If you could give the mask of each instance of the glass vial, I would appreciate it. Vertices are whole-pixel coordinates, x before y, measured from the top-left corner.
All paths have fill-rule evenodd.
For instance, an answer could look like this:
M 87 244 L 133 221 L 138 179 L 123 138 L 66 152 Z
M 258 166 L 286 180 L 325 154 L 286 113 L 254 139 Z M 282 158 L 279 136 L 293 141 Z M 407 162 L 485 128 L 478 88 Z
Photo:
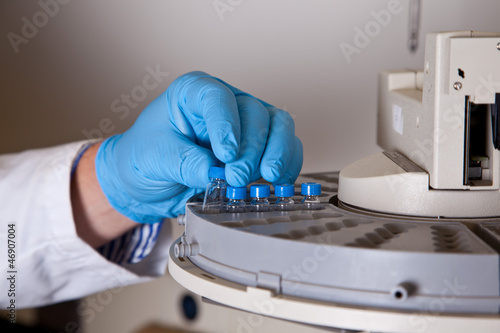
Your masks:
M 245 212 L 245 200 L 247 192 L 247 187 L 239 187 L 227 186 L 226 193 L 226 197 L 229 199 L 226 206 L 227 213 L 241 213 Z
M 208 214 L 216 214 L 221 212 L 224 199 L 226 191 L 225 172 L 224 168 L 218 167 L 210 167 L 208 174 L 209 176 L 210 182 L 207 186 L 203 203 L 202 212 Z
M 294 196 L 294 184 L 274 184 L 275 195 L 277 199 L 275 203 L 275 209 L 278 211 L 290 211 L 295 209 L 294 203 L 295 203 L 292 197 Z
M 270 207 L 268 199 L 270 195 L 270 186 L 266 184 L 258 184 L 254 185 L 251 185 L 250 190 L 250 196 L 253 198 L 250 204 L 250 208 L 252 212 L 266 212 L 270 210 Z
M 304 196 L 302 201 L 303 209 L 314 210 L 321 209 L 320 201 L 319 196 L 321 193 L 321 184 L 313 182 L 305 182 L 307 183 L 302 183 L 301 188 L 301 194 Z

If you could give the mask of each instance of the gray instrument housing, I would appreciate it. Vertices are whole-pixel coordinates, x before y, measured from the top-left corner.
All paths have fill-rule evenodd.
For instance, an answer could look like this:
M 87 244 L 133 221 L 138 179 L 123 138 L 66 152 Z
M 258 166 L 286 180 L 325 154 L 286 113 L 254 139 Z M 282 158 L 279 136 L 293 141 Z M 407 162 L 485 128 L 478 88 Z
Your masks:
M 300 175 L 296 185 L 296 194 L 302 182 L 312 181 L 321 182 L 323 192 L 321 198 L 323 205 L 321 210 L 309 210 L 209 214 L 201 214 L 201 204 L 194 198 L 186 207 L 186 215 L 179 218 L 185 226 L 185 234 L 180 245 L 182 250 L 176 249 L 177 256 L 187 258 L 209 274 L 244 285 L 268 289 L 278 294 L 355 306 L 435 313 L 499 314 L 500 305 L 500 218 L 470 219 L 441 219 L 408 217 L 376 213 L 342 205 L 336 200 L 339 172 Z M 295 196 L 296 201 L 300 202 L 301 196 Z

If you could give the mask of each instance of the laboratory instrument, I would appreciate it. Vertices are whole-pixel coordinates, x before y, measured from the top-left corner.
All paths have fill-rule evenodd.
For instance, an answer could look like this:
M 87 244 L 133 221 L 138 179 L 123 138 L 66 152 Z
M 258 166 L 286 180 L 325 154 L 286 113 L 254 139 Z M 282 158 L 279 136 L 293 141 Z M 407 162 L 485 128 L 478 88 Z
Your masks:
M 219 213 L 222 211 L 222 207 L 224 199 L 226 192 L 225 172 L 224 168 L 218 167 L 210 167 L 208 174 L 210 182 L 208 184 L 205 193 L 202 209 L 204 213 L 213 214 Z
M 186 205 L 185 235 L 171 247 L 169 269 L 174 279 L 192 291 L 214 302 L 239 309 L 308 324 L 354 331 L 397 332 L 500 332 L 500 131 L 498 111 L 500 98 L 500 34 L 470 31 L 427 34 L 424 70 L 394 70 L 382 72 L 379 78 L 378 131 L 377 142 L 385 151 L 367 157 L 348 166 L 341 171 L 301 175 L 296 183 L 321 183 L 322 192 L 319 197 L 323 210 L 244 212 L 236 217 L 231 214 L 203 215 L 195 198 Z
M 247 187 L 239 187 L 227 186 L 226 193 L 226 197 L 228 198 L 228 202 L 226 204 L 226 211 L 229 213 L 241 213 L 245 212 L 246 202 L 245 204 L 245 199 L 247 195 Z
M 296 209 L 295 202 L 293 199 L 295 189 L 293 184 L 274 184 L 275 197 L 277 198 L 275 202 L 275 210 L 280 211 L 288 211 Z
M 250 186 L 250 197 L 253 199 L 250 203 L 250 210 L 254 212 L 266 212 L 270 210 L 270 204 L 268 199 L 270 195 L 270 186 L 267 184 L 257 184 Z
M 301 184 L 301 194 L 304 196 L 302 200 L 302 204 L 304 209 L 312 210 L 317 209 L 321 209 L 319 197 L 321 193 L 321 184 L 316 182 L 306 182 Z

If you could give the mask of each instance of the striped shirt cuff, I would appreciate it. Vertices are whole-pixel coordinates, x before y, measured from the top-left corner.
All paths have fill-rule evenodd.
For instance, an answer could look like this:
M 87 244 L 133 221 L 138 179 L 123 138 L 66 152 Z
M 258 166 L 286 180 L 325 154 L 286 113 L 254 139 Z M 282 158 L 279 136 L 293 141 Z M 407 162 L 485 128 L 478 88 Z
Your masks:
M 140 224 L 136 227 L 118 238 L 102 246 L 98 250 L 99 253 L 110 261 L 120 265 L 127 264 L 134 264 L 143 260 L 152 250 L 157 241 L 163 222 L 164 221 L 152 224 Z

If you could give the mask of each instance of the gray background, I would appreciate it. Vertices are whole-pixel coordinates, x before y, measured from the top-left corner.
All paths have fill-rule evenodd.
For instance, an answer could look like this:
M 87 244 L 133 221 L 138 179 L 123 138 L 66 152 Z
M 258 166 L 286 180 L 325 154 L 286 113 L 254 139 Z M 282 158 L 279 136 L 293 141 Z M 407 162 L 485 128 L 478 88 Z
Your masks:
M 297 134 L 303 140 L 305 151 L 304 172 L 336 170 L 355 160 L 378 150 L 375 140 L 377 73 L 386 68 L 422 68 L 424 34 L 429 31 L 463 29 L 500 31 L 500 2 L 492 0 L 473 1 L 423 1 L 420 46 L 416 54 L 411 54 L 407 48 L 408 34 L 409 1 L 401 0 L 402 11 L 391 19 L 359 54 L 353 54 L 351 63 L 347 62 L 339 47 L 342 42 L 354 44 L 355 26 L 363 30 L 374 18 L 370 12 L 387 9 L 388 1 L 283 1 L 219 1 L 231 9 L 219 15 L 214 1 L 141 1 L 72 1 L 59 7 L 59 11 L 25 44 L 20 44 L 17 55 L 7 37 L 9 31 L 21 36 L 24 16 L 33 23 L 33 16 L 42 9 L 37 2 L 3 1 L 0 7 L 0 62 L 1 84 L 0 152 L 12 152 L 29 148 L 42 147 L 86 138 L 82 131 L 97 129 L 102 118 L 110 118 L 113 131 L 105 135 L 124 131 L 131 125 L 140 111 L 178 76 L 192 70 L 203 70 L 290 112 L 295 117 Z M 110 109 L 113 101 L 142 83 L 147 68 L 157 66 L 169 76 L 123 119 Z

